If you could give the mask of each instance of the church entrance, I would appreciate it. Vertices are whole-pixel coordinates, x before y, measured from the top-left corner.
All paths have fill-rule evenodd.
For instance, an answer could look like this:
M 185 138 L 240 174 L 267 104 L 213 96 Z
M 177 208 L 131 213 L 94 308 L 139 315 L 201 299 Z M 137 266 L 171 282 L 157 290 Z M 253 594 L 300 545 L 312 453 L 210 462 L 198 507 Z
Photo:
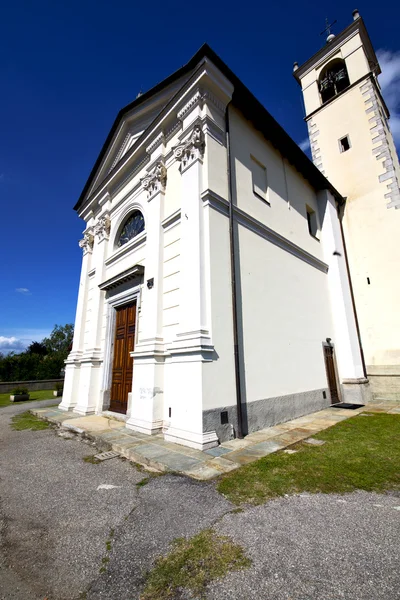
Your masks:
M 336 404 L 341 402 L 340 398 L 338 384 L 337 380 L 335 359 L 334 352 L 334 347 L 330 344 L 323 344 L 326 371 L 328 383 L 331 399 L 331 404 Z
M 126 414 L 127 410 L 128 396 L 132 389 L 133 365 L 133 359 L 129 354 L 134 350 L 136 317 L 136 302 L 116 308 L 116 322 L 115 331 L 111 389 L 109 410 L 115 412 Z

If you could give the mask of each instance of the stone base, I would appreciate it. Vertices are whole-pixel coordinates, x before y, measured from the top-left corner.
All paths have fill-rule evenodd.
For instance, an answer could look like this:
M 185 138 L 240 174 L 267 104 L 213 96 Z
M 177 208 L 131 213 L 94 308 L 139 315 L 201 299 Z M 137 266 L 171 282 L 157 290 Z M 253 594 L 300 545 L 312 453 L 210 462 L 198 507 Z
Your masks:
M 330 395 L 328 389 L 320 389 L 261 400 L 242 404 L 243 422 L 243 434 L 247 434 L 315 412 L 330 406 Z M 236 436 L 237 426 L 237 409 L 235 405 L 203 411 L 203 430 L 215 430 L 220 442 L 228 441 Z M 228 412 L 228 424 L 221 425 L 221 414 L 224 410 Z
M 131 417 L 126 423 L 126 428 L 148 435 L 154 435 L 162 432 L 162 425 L 163 425 L 162 421 L 147 421 Z
M 206 450 L 218 446 L 218 438 L 215 431 L 210 431 L 200 434 L 184 430 L 168 427 L 170 428 L 164 429 L 164 437 L 166 441 L 187 446 L 199 450 Z
M 73 409 L 73 413 L 78 414 L 83 416 L 94 415 L 96 411 L 95 412 L 95 407 L 83 407 L 75 406 Z M 61 408 L 61 405 L 59 405 L 59 408 Z
M 66 398 L 63 397 L 62 401 L 61 402 L 58 406 L 58 409 L 66 412 L 71 411 L 73 411 L 76 405 L 76 404 L 69 403 Z
M 342 401 L 347 403 L 360 404 L 366 404 L 372 400 L 372 395 L 370 385 L 368 379 L 349 379 L 343 380 L 341 385 L 342 397 Z

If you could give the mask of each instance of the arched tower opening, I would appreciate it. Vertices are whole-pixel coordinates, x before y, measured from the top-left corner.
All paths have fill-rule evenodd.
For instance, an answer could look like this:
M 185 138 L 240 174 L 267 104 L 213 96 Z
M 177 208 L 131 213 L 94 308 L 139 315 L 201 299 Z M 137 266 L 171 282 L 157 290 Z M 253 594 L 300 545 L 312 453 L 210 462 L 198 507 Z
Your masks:
M 321 72 L 318 82 L 318 86 L 322 101 L 323 104 L 337 95 L 348 87 L 349 87 L 350 83 L 345 61 L 338 58 L 329 62 Z

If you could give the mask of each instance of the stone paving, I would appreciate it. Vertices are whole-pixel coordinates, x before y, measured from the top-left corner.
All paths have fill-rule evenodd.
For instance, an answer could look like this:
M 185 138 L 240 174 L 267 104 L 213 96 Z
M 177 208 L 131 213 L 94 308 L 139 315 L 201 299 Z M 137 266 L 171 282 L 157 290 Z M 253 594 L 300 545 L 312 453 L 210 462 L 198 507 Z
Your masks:
M 178 472 L 198 480 L 206 480 L 211 479 L 255 461 L 263 457 L 292 445 L 332 426 L 341 421 L 366 412 L 383 412 L 393 414 L 400 414 L 400 402 L 377 399 L 359 409 L 352 410 L 336 408 L 329 408 L 271 427 L 263 429 L 248 435 L 243 440 L 236 439 L 224 442 L 220 446 L 205 451 L 201 451 L 165 441 L 162 434 L 149 436 L 127 429 L 124 423 L 111 417 L 92 415 L 82 417 L 71 412 L 65 412 L 55 408 L 31 409 L 32 413 L 65 429 L 70 429 L 95 441 L 97 447 L 106 450 L 114 450 L 127 459 L 144 466 L 149 470 Z

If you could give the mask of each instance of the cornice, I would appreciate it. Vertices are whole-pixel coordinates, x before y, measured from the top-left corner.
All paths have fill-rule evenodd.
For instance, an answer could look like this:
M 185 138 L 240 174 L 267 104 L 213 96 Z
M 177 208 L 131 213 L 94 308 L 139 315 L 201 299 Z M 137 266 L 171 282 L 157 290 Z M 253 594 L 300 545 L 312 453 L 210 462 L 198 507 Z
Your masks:
M 166 231 L 170 229 L 179 223 L 181 219 L 181 210 L 180 208 L 168 216 L 163 220 L 161 224 L 165 232 Z
M 198 89 L 210 91 L 210 93 L 207 97 L 210 102 L 213 97 L 218 106 L 223 106 L 227 104 L 232 97 L 234 86 L 224 74 L 207 58 L 203 58 L 199 63 L 186 83 L 182 86 L 180 95 L 176 94 L 167 104 L 161 112 L 138 139 L 133 145 L 119 161 L 114 168 L 95 189 L 92 188 L 85 205 L 91 204 L 98 194 L 116 178 L 143 148 L 145 150 L 150 145 L 149 141 L 157 130 L 162 127 L 162 123 L 168 121 L 172 115 L 176 118 L 177 111 L 182 110 L 182 98 L 187 98 L 191 93 L 194 97 Z M 117 184 L 117 190 L 135 175 L 130 171 L 126 178 Z M 180 124 L 178 120 L 178 124 L 173 126 L 173 133 Z M 170 138 L 171 134 L 171 130 L 164 136 Z M 218 97 L 214 92 L 214 88 L 219 91 Z M 189 103 L 188 98 L 183 102 Z M 212 90 L 207 90 L 211 86 Z
M 144 267 L 137 264 L 129 269 L 107 280 L 99 285 L 100 290 L 105 291 L 118 287 L 121 284 L 136 278 L 142 277 L 144 273 Z
M 154 139 L 146 148 L 146 153 L 150 155 L 156 148 L 164 143 L 165 143 L 164 133 L 161 131 Z
M 183 120 L 186 115 L 196 106 L 202 101 L 203 96 L 200 90 L 197 90 L 196 92 L 177 114 L 177 116 L 179 120 Z
M 208 189 L 201 193 L 201 198 L 205 206 L 209 206 L 215 210 L 226 216 L 230 215 L 229 214 L 229 202 L 224 198 L 219 195 L 212 190 Z
M 233 210 L 238 223 L 279 247 L 321 271 L 327 273 L 329 268 L 327 264 L 259 221 L 241 209 L 235 206 Z M 229 202 L 208 188 L 201 195 L 204 205 L 208 206 L 226 216 L 229 216 Z
M 212 104 L 220 113 L 224 113 L 226 105 L 223 101 L 218 98 L 218 96 L 208 89 L 198 88 L 194 94 L 178 112 L 177 116 L 179 120 L 183 120 L 198 104 L 203 108 L 204 103 Z
M 145 244 L 147 237 L 147 233 L 148 232 L 144 231 L 138 235 L 128 242 L 113 252 L 105 261 L 105 265 L 108 266 L 123 257 L 130 252 Z

